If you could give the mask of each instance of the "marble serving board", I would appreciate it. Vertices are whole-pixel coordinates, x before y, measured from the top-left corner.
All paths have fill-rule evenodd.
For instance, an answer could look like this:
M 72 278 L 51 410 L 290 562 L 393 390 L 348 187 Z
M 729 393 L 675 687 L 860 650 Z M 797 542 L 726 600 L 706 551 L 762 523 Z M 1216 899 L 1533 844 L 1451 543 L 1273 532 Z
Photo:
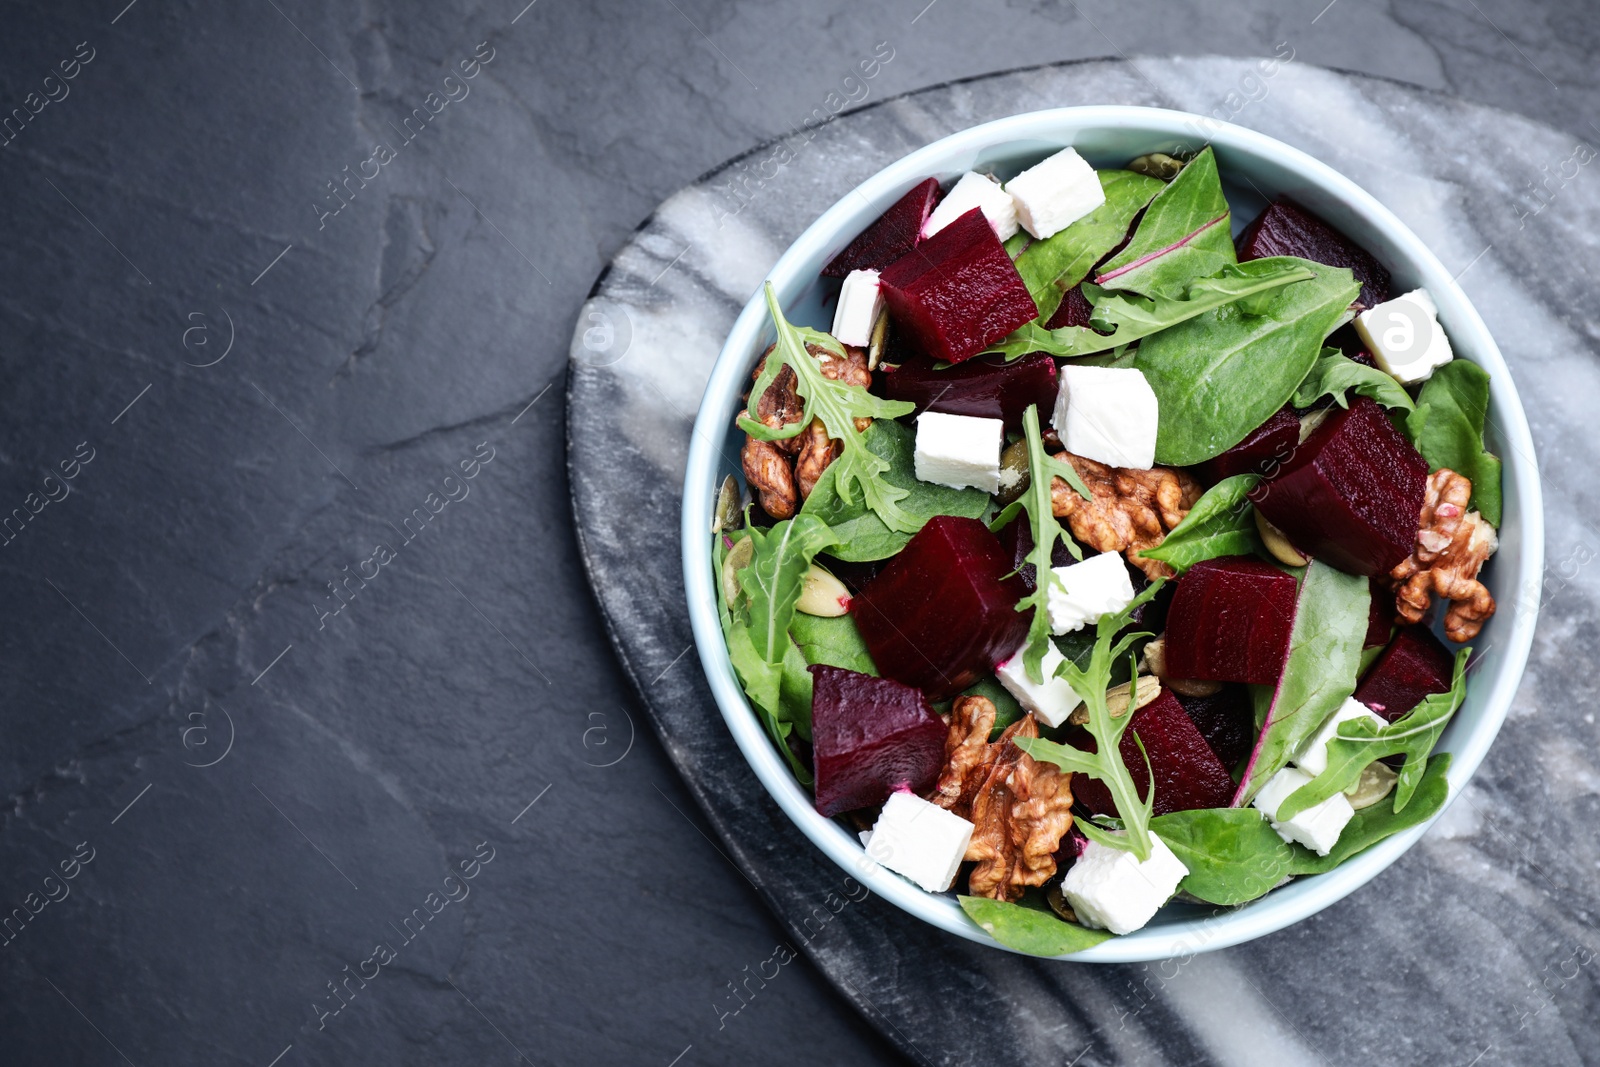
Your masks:
M 1600 453 L 1594 430 L 1600 385 L 1594 291 L 1600 188 L 1587 166 L 1595 152 L 1552 128 L 1415 87 L 1297 64 L 1221 58 L 1141 58 L 1052 65 L 928 88 L 751 150 L 666 200 L 617 255 L 581 311 L 571 350 L 568 459 L 576 520 L 588 572 L 621 660 L 642 695 L 658 734 L 734 860 L 789 930 L 793 943 L 873 1025 L 915 1061 L 928 1064 L 1317 1063 L 1572 1064 L 1600 1062 L 1600 938 L 1599 731 L 1592 678 Z M 1501 736 L 1476 778 L 1416 848 L 1362 890 L 1307 921 L 1244 946 L 1145 965 L 1109 966 L 1030 960 L 943 934 L 862 891 L 788 823 L 732 743 L 693 652 L 677 550 L 680 492 L 691 425 L 706 378 L 734 318 L 786 246 L 826 207 L 896 157 L 973 124 L 1035 109 L 1090 103 L 1148 104 L 1205 114 L 1253 128 L 1308 151 L 1356 180 L 1404 219 L 1459 277 L 1509 360 L 1532 426 L 1549 504 L 1545 606 L 1526 677 Z

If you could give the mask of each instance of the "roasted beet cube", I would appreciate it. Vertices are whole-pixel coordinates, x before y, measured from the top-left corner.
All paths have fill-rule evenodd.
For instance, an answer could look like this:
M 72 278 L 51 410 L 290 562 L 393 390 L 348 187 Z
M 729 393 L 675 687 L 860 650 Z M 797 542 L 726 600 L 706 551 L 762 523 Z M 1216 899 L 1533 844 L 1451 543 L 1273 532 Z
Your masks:
M 1037 589 L 1036 567 L 1027 560 L 1034 547 L 1034 541 L 1030 521 L 1026 513 L 1021 513 L 997 533 L 1007 557 L 1030 595 Z M 1064 540 L 1058 540 L 1052 552 L 1052 566 L 1067 566 L 1079 561 L 1073 557 Z
M 1298 591 L 1297 578 L 1254 557 L 1234 556 L 1203 561 L 1192 566 L 1179 580 L 1166 620 L 1165 661 L 1167 671 L 1175 678 L 1273 684 L 1279 679 L 1288 650 Z
M 1237 684 L 1226 684 L 1214 694 L 1196 697 L 1178 695 L 1178 700 L 1224 766 L 1231 769 L 1239 766 L 1252 749 L 1256 734 L 1253 710 L 1247 689 Z
M 1237 242 L 1237 258 L 1242 261 L 1278 256 L 1293 256 L 1332 266 L 1349 268 L 1361 286 L 1361 302 L 1370 308 L 1389 299 L 1390 276 L 1387 270 L 1369 253 L 1322 219 L 1285 199 L 1280 198 L 1264 210 L 1241 234 Z
M 881 270 L 911 250 L 919 241 L 922 228 L 940 197 L 940 188 L 937 179 L 929 178 L 915 186 L 873 223 L 863 231 L 822 270 L 822 276 L 843 278 L 853 270 Z
M 1387 586 L 1379 582 L 1377 578 L 1369 578 L 1370 602 L 1368 628 L 1363 644 L 1363 648 L 1372 648 L 1388 643 L 1395 620 L 1395 605 L 1393 593 Z
M 1046 328 L 1052 330 L 1068 327 L 1089 327 L 1093 310 L 1093 306 L 1082 291 L 1081 284 L 1067 291 L 1058 307 L 1046 324 Z
M 1249 496 L 1263 515 L 1286 535 L 1295 547 L 1346 572 L 1370 576 L 1386 574 L 1410 555 L 1418 531 L 1428 469 L 1426 461 L 1370 398 L 1359 397 L 1346 409 L 1334 409 L 1271 478 L 1254 487 Z
M 827 665 L 813 665 L 812 743 L 815 772 L 815 807 L 826 816 L 883 803 L 896 788 L 905 786 L 917 793 L 933 786 L 942 765 L 947 727 L 920 691 L 887 678 L 879 678 Z
M 1281 409 L 1237 444 L 1195 468 L 1195 472 L 1202 482 L 1210 486 L 1235 475 L 1249 473 L 1269 477 L 1294 454 L 1299 444 L 1300 418 L 1291 407 Z
M 969 416 L 1004 419 L 1008 429 L 1019 433 L 1026 407 L 1037 404 L 1045 419 L 1053 408 L 1058 390 L 1056 361 L 1046 353 L 1034 353 L 1007 363 L 998 355 L 977 358 L 943 370 L 935 370 L 932 360 L 915 359 L 877 375 L 875 380 L 885 399 L 909 401 L 917 405 L 916 414 L 928 411 Z
M 932 700 L 943 700 L 961 692 L 1018 649 L 1025 636 L 1032 615 L 1014 610 L 1026 590 L 998 539 L 978 519 L 940 515 L 930 520 L 849 606 L 875 665 L 883 675 L 924 690 Z
M 981 210 L 974 208 L 883 270 L 879 284 L 896 328 L 906 331 L 927 355 L 953 364 L 968 359 L 1034 318 L 1038 312 L 1032 296 Z
M 1155 786 L 1152 806 L 1155 815 L 1179 811 L 1229 806 L 1236 785 L 1232 776 L 1171 691 L 1163 690 L 1155 701 L 1136 711 L 1117 748 L 1141 796 L 1146 796 L 1153 771 Z M 1094 814 L 1117 815 L 1110 792 L 1102 781 L 1076 774 L 1070 783 L 1074 798 Z M 1097 744 L 1086 730 L 1069 737 L 1070 744 L 1096 752 Z
M 1424 627 L 1414 625 L 1402 628 L 1393 642 L 1379 657 L 1357 687 L 1354 698 L 1393 723 L 1410 711 L 1426 696 L 1450 691 L 1455 658 L 1431 631 Z

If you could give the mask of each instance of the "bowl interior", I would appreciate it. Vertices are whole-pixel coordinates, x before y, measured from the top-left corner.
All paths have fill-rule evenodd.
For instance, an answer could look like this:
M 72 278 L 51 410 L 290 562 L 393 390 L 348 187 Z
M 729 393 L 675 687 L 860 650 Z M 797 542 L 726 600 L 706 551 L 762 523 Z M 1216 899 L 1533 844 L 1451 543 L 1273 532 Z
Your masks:
M 1480 762 L 1507 712 L 1528 654 L 1541 589 L 1543 533 L 1538 474 L 1526 421 L 1508 370 L 1483 322 L 1442 264 L 1395 216 L 1352 182 L 1304 153 L 1253 131 L 1178 112 L 1132 107 L 1084 107 L 1029 113 L 971 128 L 906 156 L 869 179 L 822 215 L 783 255 L 768 275 L 791 321 L 828 330 L 831 324 L 830 291 L 818 274 L 831 257 L 916 182 L 932 175 L 947 183 L 967 170 L 982 168 L 1006 178 L 1068 144 L 1097 167 L 1118 166 L 1143 153 L 1214 146 L 1237 232 L 1272 198 L 1287 194 L 1360 242 L 1391 271 L 1396 293 L 1424 286 L 1433 296 L 1457 357 L 1477 362 L 1492 375 L 1487 445 L 1504 459 L 1504 512 L 1500 549 L 1482 575 L 1500 607 L 1477 641 L 1468 694 L 1437 747 L 1453 754 L 1449 777 L 1453 798 Z M 709 549 L 709 524 L 717 485 L 736 468 L 743 437 L 731 427 L 752 367 L 773 336 L 758 292 L 740 314 L 710 377 L 691 443 L 684 495 L 684 566 L 691 617 L 703 665 L 726 722 L 759 778 L 794 823 L 841 867 L 895 904 L 945 930 L 992 945 L 997 943 L 967 919 L 952 895 L 929 895 L 870 860 L 854 834 L 814 810 L 809 793 L 794 780 L 749 707 L 728 660 L 717 619 Z M 1377 875 L 1422 835 L 1426 824 L 1387 839 L 1327 874 L 1301 879 L 1237 910 L 1171 903 L 1145 928 L 1071 957 L 1076 960 L 1126 962 L 1158 959 L 1224 947 L 1270 933 L 1326 907 Z

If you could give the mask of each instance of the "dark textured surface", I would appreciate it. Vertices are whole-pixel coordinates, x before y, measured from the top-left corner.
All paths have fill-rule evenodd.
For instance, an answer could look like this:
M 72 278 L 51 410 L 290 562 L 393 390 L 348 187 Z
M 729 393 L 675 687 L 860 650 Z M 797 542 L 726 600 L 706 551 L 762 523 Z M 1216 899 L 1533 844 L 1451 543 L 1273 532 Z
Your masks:
M 718 3 L 199 3 L 8 3 L 0 20 L 0 108 L 41 108 L 2 149 L 0 508 L 41 507 L 0 550 L 5 718 L 0 734 L 0 889 L 7 908 L 40 909 L 0 951 L 0 1059 L 8 1064 L 533 1063 L 869 1062 L 892 1053 L 803 960 L 784 965 L 743 1009 L 731 991 L 790 938 L 712 841 L 609 649 L 579 562 L 563 466 L 562 377 L 576 311 L 595 277 L 657 203 L 699 173 L 803 120 L 879 40 L 896 48 L 869 99 L 958 76 L 1077 56 L 1183 50 L 1262 55 L 1291 40 L 1301 61 L 1365 69 L 1513 108 L 1591 138 L 1598 24 L 1585 4 L 1433 3 L 1306 5 L 910 4 L 741 7 Z M 1594 1008 L 1592 968 L 1569 980 L 1554 933 L 1485 1024 L 1461 1026 L 1462 1063 L 1525 1013 L 1533 1030 Z M 1059 1012 L 1051 986 L 987 973 L 980 958 L 943 995 L 970 1013 L 995 1000 Z M 1083 992 L 1078 1018 L 1167 1020 L 1181 989 Z M 396 128 L 485 40 L 494 58 L 410 145 Z M 410 943 L 398 927 L 482 841 L 494 856 Z M 409 544 L 397 529 L 483 441 L 495 455 Z M 398 952 L 337 1016 L 328 983 L 360 967 L 382 940 Z M 798 890 L 823 911 L 878 916 L 827 870 Z M 381 140 L 396 153 L 336 216 L 325 184 L 356 171 Z M 355 572 L 382 541 L 396 553 L 335 617 L 327 583 Z M 57 103 L 28 102 L 49 72 L 83 41 L 94 52 Z M 1548 278 L 1580 338 L 1593 268 Z M 659 658 L 632 662 L 646 688 L 693 667 L 664 633 Z M 1368 1055 L 1402 1045 L 1399 1007 L 1372 1022 Z M 1474 997 L 1430 986 L 1422 1002 L 1460 1020 Z M 64 489 L 43 480 L 83 442 L 94 454 Z M 845 960 L 838 916 L 810 944 L 825 961 Z M 663 544 L 644 581 L 676 582 L 676 545 Z M 1275 941 L 1284 959 L 1317 953 L 1310 929 Z M 1587 571 L 1572 584 L 1571 628 L 1588 620 Z M 1180 1062 L 1204 1054 L 1181 1028 L 1162 1045 Z M 639 492 L 638 521 L 671 526 L 650 493 Z M 1555 803 L 1593 812 L 1593 793 L 1555 790 Z M 1080 1059 L 1154 1046 L 1130 1035 Z M 1533 803 L 1537 788 L 1506 778 L 1506 793 Z M 929 1059 L 966 1056 L 955 1044 L 922 1049 Z M 1379 975 L 1387 991 L 1411 987 L 1398 970 Z M 1580 547 L 1569 526 L 1551 559 Z M 1466 973 L 1490 964 L 1449 949 Z M 1576 192 L 1548 210 L 1577 212 Z

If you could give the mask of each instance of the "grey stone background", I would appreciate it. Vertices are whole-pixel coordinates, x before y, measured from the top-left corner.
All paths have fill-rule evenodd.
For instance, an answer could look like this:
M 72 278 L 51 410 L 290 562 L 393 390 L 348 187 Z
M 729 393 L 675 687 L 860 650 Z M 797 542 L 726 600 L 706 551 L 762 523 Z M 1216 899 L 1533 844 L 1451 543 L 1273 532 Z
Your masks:
M 0 947 L 0 1061 L 7 1063 L 571 1063 L 874 1062 L 894 1054 L 799 960 L 735 1017 L 719 1016 L 728 986 L 771 955 L 783 933 L 715 844 L 651 733 L 608 647 L 577 556 L 563 465 L 562 378 L 578 307 L 599 271 L 653 205 L 709 167 L 801 122 L 880 40 L 894 48 L 868 99 L 987 71 L 1098 54 L 1270 54 L 1287 41 L 1299 61 L 1383 74 L 1527 114 L 1593 143 L 1600 17 L 1585 3 L 1027 4 L 730 5 L 671 0 L 426 5 L 247 0 L 227 6 L 116 0 L 101 5 L 12 3 L 0 10 L 0 112 L 21 106 L 84 41 L 94 58 L 1 149 L 0 512 L 31 515 L 1 548 L 0 913 L 31 915 Z M 493 58 L 409 145 L 397 126 L 483 41 Z M 357 170 L 379 140 L 399 149 L 335 216 L 325 183 Z M 332 991 L 383 940 L 399 950 L 377 977 Z M 337 596 L 326 584 L 358 572 L 381 541 L 394 557 Z M 69 482 L 44 477 L 93 451 Z

